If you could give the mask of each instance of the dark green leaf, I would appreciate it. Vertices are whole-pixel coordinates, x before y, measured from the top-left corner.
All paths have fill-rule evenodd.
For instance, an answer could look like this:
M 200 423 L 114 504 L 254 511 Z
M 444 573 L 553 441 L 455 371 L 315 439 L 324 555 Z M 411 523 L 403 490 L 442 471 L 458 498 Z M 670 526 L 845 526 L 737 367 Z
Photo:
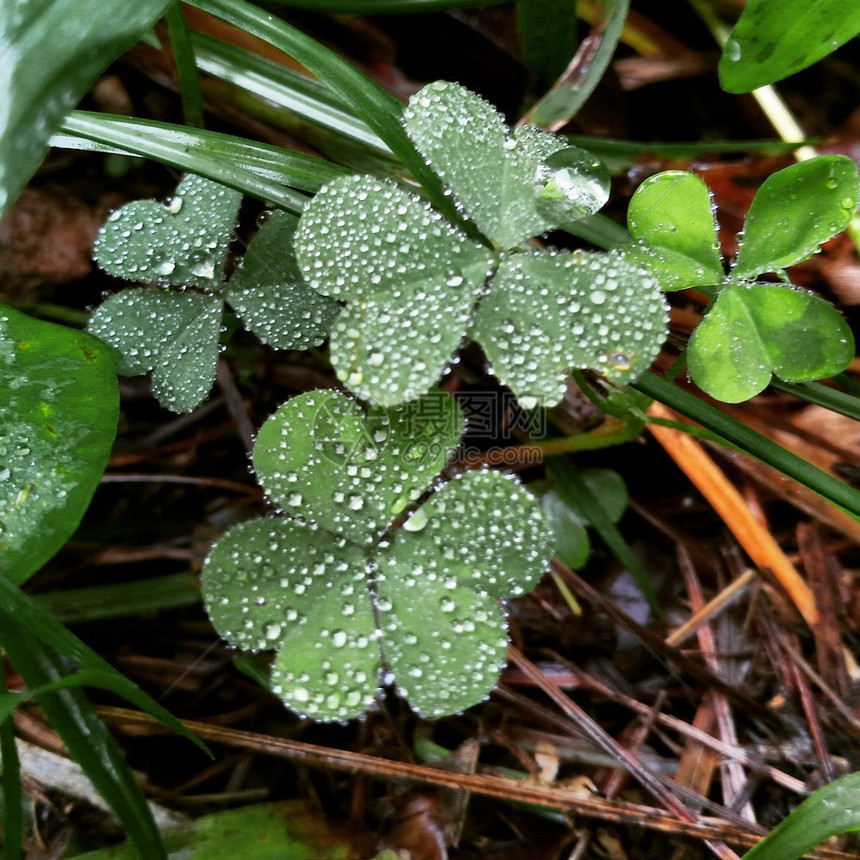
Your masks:
M 121 357 L 119 372 L 130 376 L 152 371 L 153 392 L 163 406 L 177 412 L 187 412 L 196 407 L 208 394 L 214 381 L 218 354 L 218 340 L 223 304 L 221 299 L 213 296 L 162 290 L 131 288 L 112 296 L 98 307 L 90 322 L 89 331 L 103 341 L 115 348 Z
M 203 127 L 203 94 L 197 70 L 192 40 L 180 2 L 172 2 L 165 11 L 165 19 L 167 26 L 171 53 L 177 70 L 184 117 L 186 124 L 193 127 Z
M 726 91 L 735 93 L 748 92 L 793 74 L 821 59 L 860 32 L 860 6 L 839 0 L 756 0 L 749 0 L 727 41 L 719 65 L 720 83 Z
M 0 121 L 0 217 L 4 214 L 32 175 L 48 148 L 49 139 L 67 113 L 83 96 L 98 74 L 154 23 L 168 4 L 168 0 L 141 0 L 131 4 L 124 0 L 52 0 L 46 3 L 33 0 L 17 0 L 6 5 L 0 18 L 0 89 L 4 99 Z
M 835 155 L 819 157 L 790 166 L 768 177 L 754 196 L 745 224 L 743 239 L 732 274 L 741 277 L 753 277 L 761 273 L 774 271 L 806 259 L 814 253 L 820 245 L 844 229 L 855 215 L 859 192 L 857 167 L 849 157 Z
M 86 333 L 35 319 L 0 304 L 0 574 L 13 582 L 22 583 L 56 553 L 80 522 L 105 468 L 115 434 L 118 415 L 118 396 L 114 361 L 109 349 Z
M 226 299 L 249 329 L 264 342 L 277 349 L 306 349 L 320 344 L 330 333 L 333 321 L 339 311 L 337 303 L 315 291 L 303 280 L 293 249 L 293 238 L 297 223 L 295 216 L 285 212 L 272 212 L 251 242 L 238 269 L 232 275 L 227 286 Z
M 517 24 L 522 52 L 530 76 L 531 90 L 535 92 L 547 89 L 562 75 L 576 52 L 578 45 L 577 3 L 573 0 L 519 0 L 516 4 Z
M 693 380 L 710 395 L 725 402 L 742 402 L 766 388 L 772 373 L 783 379 L 796 382 L 829 377 L 845 369 L 854 355 L 854 342 L 849 326 L 832 306 L 813 294 L 783 286 L 751 284 L 728 287 L 721 292 L 705 318 L 696 329 L 689 343 L 688 364 Z
M 0 720 L 0 762 L 2 762 L 2 783 L 0 787 L 0 832 L 6 860 L 19 860 L 22 856 L 22 846 L 24 835 L 20 762 L 17 751 L 15 732 L 15 728 L 11 721 Z M 10 696 L 5 671 L 0 673 L 0 696 Z

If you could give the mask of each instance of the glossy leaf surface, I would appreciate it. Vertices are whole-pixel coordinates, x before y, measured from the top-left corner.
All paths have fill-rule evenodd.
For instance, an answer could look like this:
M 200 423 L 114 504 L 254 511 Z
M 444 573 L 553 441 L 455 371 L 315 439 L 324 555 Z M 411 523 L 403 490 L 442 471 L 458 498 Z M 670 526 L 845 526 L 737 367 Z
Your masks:
M 119 410 L 114 358 L 107 347 L 86 333 L 34 319 L 0 303 L 0 575 L 20 584 L 52 557 L 77 527 L 104 471 L 116 431 Z

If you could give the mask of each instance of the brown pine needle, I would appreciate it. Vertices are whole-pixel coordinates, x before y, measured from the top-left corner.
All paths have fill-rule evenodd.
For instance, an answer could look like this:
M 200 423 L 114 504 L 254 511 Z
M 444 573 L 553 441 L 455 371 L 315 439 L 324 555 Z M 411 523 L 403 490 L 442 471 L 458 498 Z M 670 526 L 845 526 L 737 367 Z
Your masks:
M 785 590 L 806 622 L 811 626 L 818 622 L 819 616 L 814 594 L 766 528 L 755 519 L 740 494 L 698 442 L 681 431 L 650 423 L 648 428 L 657 440 L 717 512 L 757 567 L 770 570 Z M 676 415 L 660 403 L 654 402 L 649 409 L 649 416 L 678 421 Z

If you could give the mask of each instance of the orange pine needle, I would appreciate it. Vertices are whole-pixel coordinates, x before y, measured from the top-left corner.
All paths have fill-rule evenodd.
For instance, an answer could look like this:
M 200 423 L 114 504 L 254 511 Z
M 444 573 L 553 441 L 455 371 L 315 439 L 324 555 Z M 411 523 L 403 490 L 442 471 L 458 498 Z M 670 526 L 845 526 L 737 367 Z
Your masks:
M 681 431 L 653 424 L 648 429 L 718 513 L 757 567 L 769 569 L 781 584 L 806 622 L 811 626 L 818 622 L 819 614 L 814 594 L 768 531 L 755 519 L 740 494 L 699 443 Z M 677 421 L 678 417 L 660 403 L 654 402 L 649 409 L 649 416 Z

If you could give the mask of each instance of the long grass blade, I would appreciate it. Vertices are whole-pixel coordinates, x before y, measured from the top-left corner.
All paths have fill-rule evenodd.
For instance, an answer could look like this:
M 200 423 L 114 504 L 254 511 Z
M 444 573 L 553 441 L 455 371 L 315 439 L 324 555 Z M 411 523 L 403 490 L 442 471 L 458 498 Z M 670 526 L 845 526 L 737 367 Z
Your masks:
M 176 0 L 164 10 L 172 56 L 176 67 L 185 122 L 190 126 L 202 128 L 204 124 L 203 97 L 190 34 L 180 3 Z
M 2 761 L 2 805 L 3 809 L 2 824 L 2 856 L 8 860 L 19 860 L 22 856 L 22 843 L 24 834 L 20 764 L 16 746 L 14 726 L 10 720 L 4 720 L 0 715 L 0 761 Z M 0 697 L 9 695 L 5 672 L 0 670 Z

